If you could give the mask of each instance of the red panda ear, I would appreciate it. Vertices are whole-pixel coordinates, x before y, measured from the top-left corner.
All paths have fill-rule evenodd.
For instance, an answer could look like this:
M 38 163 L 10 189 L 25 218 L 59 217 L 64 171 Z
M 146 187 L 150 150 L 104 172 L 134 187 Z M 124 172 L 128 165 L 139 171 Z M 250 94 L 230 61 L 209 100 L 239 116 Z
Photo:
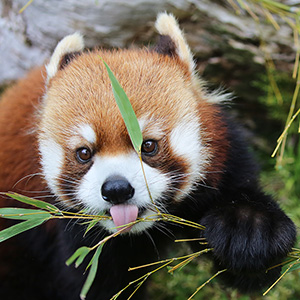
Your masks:
M 65 68 L 75 57 L 79 56 L 82 52 L 76 51 L 74 52 L 68 53 L 64 55 L 61 59 L 59 63 L 59 65 L 58 69 L 61 70 Z
M 160 13 L 157 18 L 155 26 L 160 36 L 158 44 L 155 49 L 159 53 L 171 56 L 178 56 L 188 67 L 191 74 L 194 75 L 195 64 L 193 58 L 193 56 L 182 32 L 175 18 L 172 14 Z
M 154 49 L 157 53 L 170 56 L 175 56 L 177 55 L 176 51 L 176 47 L 170 36 L 166 35 L 159 35 L 159 39 L 157 44 L 155 48 Z
M 84 44 L 83 37 L 78 33 L 77 33 L 67 36 L 60 41 L 56 47 L 52 56 L 49 62 L 46 66 L 47 78 L 47 84 L 50 79 L 54 77 L 58 70 L 62 69 L 75 57 L 80 54 L 80 53 L 84 48 Z

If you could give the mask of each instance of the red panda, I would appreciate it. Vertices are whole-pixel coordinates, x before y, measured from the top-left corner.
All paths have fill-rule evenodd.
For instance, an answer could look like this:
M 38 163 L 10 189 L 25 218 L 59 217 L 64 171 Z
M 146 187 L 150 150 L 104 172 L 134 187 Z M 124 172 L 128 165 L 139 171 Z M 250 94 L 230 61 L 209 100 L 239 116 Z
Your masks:
M 0 192 L 12 191 L 54 203 L 72 211 L 86 210 L 91 213 L 102 213 L 113 218 L 102 222 L 84 238 L 82 226 L 76 223 L 54 220 L 0 244 L 0 284 L 1 296 L 6 299 L 79 299 L 80 290 L 85 279 L 84 266 L 77 269 L 65 266 L 65 262 L 78 247 L 92 244 L 120 226 L 151 214 L 156 207 L 163 212 L 170 213 L 205 226 L 205 230 L 200 232 L 194 229 L 160 222 L 143 222 L 135 224 L 126 232 L 106 243 L 101 254 L 96 279 L 86 299 L 109 299 L 133 280 L 144 274 L 145 270 L 128 272 L 129 267 L 147 264 L 160 258 L 176 236 L 193 237 L 204 237 L 213 250 L 211 257 L 218 270 L 227 269 L 222 279 L 227 284 L 244 292 L 257 291 L 272 283 L 280 274 L 280 267 L 266 270 L 282 261 L 295 242 L 295 226 L 269 195 L 264 195 L 259 184 L 256 165 L 248 151 L 239 128 L 224 110 L 222 103 L 226 96 L 208 92 L 196 74 L 193 57 L 174 16 L 164 13 L 159 15 L 155 25 L 160 38 L 156 46 L 148 49 L 84 51 L 83 37 L 78 33 L 65 37 L 57 46 L 48 64 L 31 72 L 27 77 L 5 92 L 0 103 Z M 116 104 L 102 59 L 110 66 L 129 97 L 143 134 L 142 161 L 153 202 L 150 198 L 144 180 L 138 156 L 132 145 L 123 120 Z M 1 195 L 0 206 L 16 206 L 14 202 Z M 142 287 L 135 295 L 133 299 L 145 299 L 145 291 Z M 128 289 L 117 299 L 127 299 L 132 290 Z M 0 218 L 0 229 L 6 228 L 10 224 Z M 194 248 L 198 250 L 202 247 L 195 243 Z

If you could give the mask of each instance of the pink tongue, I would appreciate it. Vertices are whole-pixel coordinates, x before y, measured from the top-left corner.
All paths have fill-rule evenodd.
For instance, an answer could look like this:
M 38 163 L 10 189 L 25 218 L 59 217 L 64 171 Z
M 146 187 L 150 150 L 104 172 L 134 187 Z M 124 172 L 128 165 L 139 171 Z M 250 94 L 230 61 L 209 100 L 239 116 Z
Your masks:
M 118 227 L 133 222 L 137 219 L 138 213 L 138 207 L 134 205 L 119 204 L 111 207 L 110 212 L 111 215 L 114 223 L 117 228 L 118 226 L 117 230 L 120 230 L 125 227 Z M 130 227 L 125 230 L 122 232 L 126 232 L 130 231 L 131 227 Z

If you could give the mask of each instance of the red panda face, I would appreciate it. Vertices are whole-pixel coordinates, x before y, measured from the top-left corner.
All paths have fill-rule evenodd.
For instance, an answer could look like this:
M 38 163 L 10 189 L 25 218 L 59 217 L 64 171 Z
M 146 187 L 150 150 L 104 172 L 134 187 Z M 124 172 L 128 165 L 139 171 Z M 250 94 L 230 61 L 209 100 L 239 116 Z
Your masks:
M 39 131 L 39 145 L 44 176 L 53 193 L 67 206 L 87 209 L 91 213 L 112 215 L 112 221 L 103 221 L 103 226 L 110 231 L 114 231 L 116 227 L 156 213 L 155 205 L 161 212 L 168 212 L 168 205 L 175 205 L 191 192 L 197 183 L 205 182 L 213 154 L 210 145 L 211 136 L 204 132 L 212 126 L 205 113 L 207 109 L 203 109 L 204 118 L 202 120 L 199 111 L 204 100 L 199 97 L 199 86 L 195 85 L 196 80 L 191 70 L 192 60 L 189 65 L 184 61 L 189 59 L 189 49 L 179 44 L 177 56 L 171 57 L 147 50 L 122 50 L 109 52 L 101 51 L 88 52 L 77 56 L 68 64 L 64 54 L 82 50 L 81 38 L 75 35 L 64 39 L 57 47 L 47 68 L 47 89 L 41 111 L 41 119 Z M 140 160 L 131 143 L 129 136 L 113 95 L 110 82 L 101 58 L 109 65 L 131 102 L 143 134 L 142 162 L 153 203 L 150 198 L 142 171 Z M 151 226 L 154 222 L 141 222 L 132 227 L 130 233 L 140 232 Z

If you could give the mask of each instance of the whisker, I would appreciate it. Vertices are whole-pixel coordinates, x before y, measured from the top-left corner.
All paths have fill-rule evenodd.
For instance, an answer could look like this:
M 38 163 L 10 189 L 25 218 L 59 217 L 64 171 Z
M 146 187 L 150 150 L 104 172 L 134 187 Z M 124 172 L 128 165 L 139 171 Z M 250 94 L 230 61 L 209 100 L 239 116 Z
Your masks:
M 146 235 L 150 240 L 154 248 L 154 250 L 157 256 L 157 259 L 160 260 L 160 254 L 157 247 L 155 242 L 150 233 L 146 230 L 145 233 Z
M 17 188 L 15 187 L 23 181 L 27 179 L 26 185 L 27 183 L 28 185 L 28 183 L 33 177 L 38 176 L 43 176 L 43 174 L 41 173 L 32 173 L 34 174 L 30 174 L 23 177 L 16 182 L 13 186 L 13 188 Z

